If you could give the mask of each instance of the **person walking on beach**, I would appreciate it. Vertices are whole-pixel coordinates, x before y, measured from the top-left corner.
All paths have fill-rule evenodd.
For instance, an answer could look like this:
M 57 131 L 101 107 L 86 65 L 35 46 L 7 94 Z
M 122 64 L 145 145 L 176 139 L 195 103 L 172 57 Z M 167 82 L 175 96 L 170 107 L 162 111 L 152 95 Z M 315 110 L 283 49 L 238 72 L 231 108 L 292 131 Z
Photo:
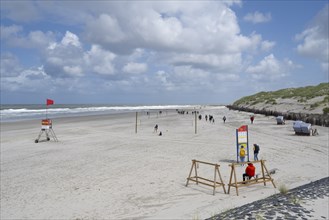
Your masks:
M 224 115 L 223 120 L 223 121 L 225 125 L 226 118 Z
M 254 144 L 253 150 L 254 152 L 254 160 L 256 161 L 260 160 L 258 158 L 258 155 L 260 148 L 258 144 Z
M 245 170 L 245 173 L 243 175 L 243 180 L 244 182 L 246 178 L 246 176 L 249 180 L 250 178 L 255 176 L 255 168 L 253 164 L 252 163 L 248 163 L 248 165 Z
M 252 125 L 255 117 L 252 115 L 250 118 L 251 123 Z
M 239 153 L 240 158 L 240 162 L 244 162 L 245 160 L 246 152 L 244 148 L 245 147 L 241 145 Z
M 158 127 L 157 123 L 154 128 L 154 132 L 157 133 Z

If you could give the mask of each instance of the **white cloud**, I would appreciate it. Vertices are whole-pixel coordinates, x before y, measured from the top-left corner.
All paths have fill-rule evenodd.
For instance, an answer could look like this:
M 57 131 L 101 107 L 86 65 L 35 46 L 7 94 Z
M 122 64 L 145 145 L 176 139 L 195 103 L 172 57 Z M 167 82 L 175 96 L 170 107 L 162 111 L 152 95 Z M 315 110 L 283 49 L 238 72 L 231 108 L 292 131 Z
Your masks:
M 143 48 L 153 50 L 160 52 L 172 51 L 198 53 L 213 53 L 240 52 L 248 50 L 254 42 L 249 38 L 240 34 L 240 30 L 235 13 L 223 2 L 218 1 L 216 2 L 189 2 L 189 4 L 182 2 L 133 2 L 117 4 L 118 3 L 109 3 L 108 11 L 103 13 L 98 16 L 90 18 L 86 23 L 85 30 L 85 36 L 91 43 L 99 45 L 116 53 L 125 54 L 131 53 L 135 48 Z
M 1 39 L 8 43 L 8 45 L 15 47 L 28 48 L 33 48 L 37 49 L 42 50 L 49 44 L 54 40 L 54 34 L 51 32 L 47 32 L 45 33 L 41 31 L 30 31 L 25 37 L 22 26 L 12 25 L 10 26 L 1 26 Z
M 22 71 L 22 67 L 21 69 L 20 65 L 19 61 L 17 57 L 10 53 L 3 53 L 5 54 L 1 54 L 1 59 L 0 64 L 1 62 L 0 68 L 1 78 L 4 77 L 10 77 L 20 75 L 18 74 Z
M 27 92 L 28 91 L 38 91 L 47 90 L 51 89 L 51 78 L 44 72 L 43 67 L 39 67 L 37 68 L 33 68 L 22 70 L 18 75 L 11 77 L 2 77 L 1 80 L 1 90 L 16 91 L 22 90 Z
M 80 44 L 79 38 L 78 36 L 74 34 L 69 31 L 66 31 L 66 33 L 61 42 L 62 45 L 67 46 L 71 45 L 77 47 L 81 47 L 81 42 Z
M 84 55 L 84 59 L 86 66 L 86 68 L 90 68 L 93 72 L 102 75 L 114 75 L 115 73 L 115 68 L 113 64 L 113 62 L 116 57 L 116 55 L 108 51 L 104 50 L 98 45 L 92 45 L 91 50 L 85 53 Z
M 162 70 L 161 70 L 157 72 L 156 75 L 157 84 L 160 85 L 159 88 L 163 88 L 164 90 L 171 91 L 177 90 L 178 87 L 172 82 L 171 82 L 170 78 L 170 74 Z
M 250 22 L 251 22 L 255 24 L 260 23 L 265 23 L 271 21 L 272 17 L 271 19 L 271 13 L 268 13 L 264 14 L 260 12 L 256 11 L 253 13 L 248 13 L 245 17 L 244 15 L 244 20 Z
M 209 2 L 197 1 L 192 1 L 188 3 L 179 1 L 146 1 L 138 2 L 102 1 L 94 2 L 84 1 L 74 4 L 66 1 L 46 2 L 34 2 L 40 16 L 44 16 L 44 22 L 48 19 L 67 31 L 63 33 L 56 29 L 51 32 L 36 30 L 26 32 L 22 27 L 18 26 L 1 27 L 5 34 L 0 35 L 7 45 L 12 45 L 23 48 L 38 48 L 39 56 L 41 61 L 40 65 L 44 65 L 44 72 L 58 88 L 64 88 L 70 91 L 77 89 L 81 91 L 90 89 L 111 91 L 118 90 L 126 92 L 132 90 L 145 91 L 149 88 L 158 88 L 159 90 L 192 92 L 204 90 L 217 92 L 219 84 L 239 81 L 239 75 L 245 68 L 245 57 L 251 57 L 250 64 L 254 55 L 261 51 L 269 51 L 275 46 L 275 42 L 264 40 L 260 34 L 253 33 L 249 36 L 243 35 L 240 31 L 238 20 L 235 13 L 229 6 L 233 4 L 240 4 L 240 1 L 213 1 Z M 249 67 L 248 71 L 254 77 L 262 78 L 261 69 L 268 69 L 273 72 L 271 77 L 278 76 L 283 64 L 272 55 L 254 66 Z M 79 28 L 67 25 L 78 24 Z M 17 71 L 16 76 L 21 75 L 22 71 Z M 35 85 L 31 81 L 24 81 Z
M 83 54 L 84 52 L 80 42 L 78 36 L 71 32 L 67 31 L 63 37 L 60 42 L 50 42 L 46 48 L 45 46 L 43 51 L 44 57 L 44 61 L 43 59 L 44 64 L 45 72 L 50 75 L 54 76 L 65 77 L 79 77 L 83 75 L 86 70 L 83 67 L 84 63 L 83 58 Z
M 263 42 L 262 40 L 261 46 L 261 50 L 267 52 L 273 48 L 276 44 L 275 42 L 271 41 L 264 40 Z
M 226 82 L 230 81 L 234 82 L 240 80 L 240 76 L 237 74 L 220 74 L 216 75 L 216 77 L 217 81 L 222 82 Z
M 17 22 L 28 22 L 38 20 L 40 17 L 36 4 L 31 4 L 31 2 L 29 1 L 1 1 L 1 9 L 2 16 L 5 16 Z M 20 11 L 18 13 L 17 9 L 18 10 Z
M 241 64 L 241 56 L 240 52 L 235 54 L 180 54 L 174 54 L 170 56 L 169 61 L 170 62 L 174 64 L 176 66 L 180 66 L 185 65 L 190 66 L 193 68 L 199 69 L 212 70 L 218 72 L 236 72 L 240 70 Z
M 82 68 L 79 66 L 64 66 L 63 69 L 68 75 L 77 76 L 82 76 Z
M 21 26 L 16 25 L 6 26 L 1 25 L 1 30 L 0 28 L 1 34 L 1 39 L 8 39 L 12 37 L 17 35 L 17 34 L 23 30 L 23 27 Z
M 285 62 L 280 62 L 279 60 L 275 58 L 273 54 L 269 54 L 271 55 L 264 57 L 264 59 L 260 61 L 257 65 L 253 66 L 249 66 L 246 70 L 247 73 L 250 73 L 253 78 L 257 80 L 267 80 L 271 81 L 272 80 L 276 80 L 286 76 L 288 73 L 289 75 L 288 69 L 289 71 L 288 67 L 292 65 L 291 60 L 288 66 Z
M 123 68 L 123 71 L 127 73 L 138 74 L 143 73 L 147 71 L 147 64 L 143 63 L 137 63 L 129 62 L 131 63 L 127 63 Z
M 102 14 L 97 18 L 88 20 L 86 24 L 86 37 L 93 40 L 94 42 L 106 44 L 109 43 L 114 43 L 118 42 L 123 41 L 126 37 L 119 24 L 117 19 L 107 14 Z
M 312 58 L 321 62 L 322 67 L 325 72 L 328 72 L 329 55 L 329 51 L 328 18 L 329 20 L 328 12 L 329 8 L 328 3 L 317 15 L 313 20 L 310 27 L 306 29 L 301 33 L 296 35 L 296 39 L 303 42 L 297 46 L 297 52 L 301 55 Z

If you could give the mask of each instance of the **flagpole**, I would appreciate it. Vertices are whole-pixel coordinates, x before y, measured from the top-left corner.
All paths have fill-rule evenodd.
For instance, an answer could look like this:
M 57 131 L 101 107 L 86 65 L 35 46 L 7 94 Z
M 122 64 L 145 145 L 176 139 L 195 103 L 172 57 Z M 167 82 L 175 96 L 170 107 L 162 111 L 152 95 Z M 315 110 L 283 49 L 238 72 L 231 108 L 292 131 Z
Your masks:
M 47 99 L 46 102 L 46 117 L 48 120 L 48 105 L 53 105 L 54 103 L 54 101 L 50 99 Z

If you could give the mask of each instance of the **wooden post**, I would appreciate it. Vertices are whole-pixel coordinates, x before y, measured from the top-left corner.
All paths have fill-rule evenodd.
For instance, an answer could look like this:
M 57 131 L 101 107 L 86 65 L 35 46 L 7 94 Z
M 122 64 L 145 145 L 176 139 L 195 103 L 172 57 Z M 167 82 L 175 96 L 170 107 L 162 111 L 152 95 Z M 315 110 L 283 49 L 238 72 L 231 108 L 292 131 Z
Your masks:
M 235 166 L 233 163 L 233 169 L 235 184 L 237 196 L 238 194 L 239 196 L 238 191 L 237 179 L 236 175 Z
M 232 166 L 234 165 L 228 165 L 231 166 L 231 171 L 230 178 L 228 186 L 228 195 L 230 193 L 230 189 L 232 181 L 233 174 L 233 170 Z
M 191 169 L 189 175 L 187 179 L 186 187 L 187 187 L 190 179 L 193 168 L 194 164 L 194 160 L 192 160 L 192 164 Z
M 221 181 L 224 192 L 226 195 L 225 185 L 224 187 L 223 180 L 219 171 L 219 167 L 217 165 L 216 167 L 217 171 L 220 178 L 220 182 Z
M 195 110 L 195 134 L 197 134 L 197 112 Z
M 216 173 L 217 165 L 215 165 L 214 174 L 214 182 L 213 189 L 214 187 L 213 191 L 213 195 L 215 195 L 216 183 Z
M 264 182 L 264 186 L 266 186 L 265 176 L 264 169 L 264 163 L 262 159 L 261 161 L 261 165 L 262 173 L 262 177 Z
M 138 117 L 138 112 L 136 112 L 136 118 L 135 129 L 135 133 L 137 133 L 137 129 Z
M 198 184 L 198 180 L 197 169 L 197 164 L 196 160 L 194 160 L 195 173 L 196 181 L 197 185 Z
M 269 172 L 266 167 L 264 162 L 262 161 L 264 160 L 261 160 L 264 167 L 266 171 L 268 176 L 272 183 L 275 189 L 276 188 L 276 184 L 275 186 L 273 179 L 271 177 Z

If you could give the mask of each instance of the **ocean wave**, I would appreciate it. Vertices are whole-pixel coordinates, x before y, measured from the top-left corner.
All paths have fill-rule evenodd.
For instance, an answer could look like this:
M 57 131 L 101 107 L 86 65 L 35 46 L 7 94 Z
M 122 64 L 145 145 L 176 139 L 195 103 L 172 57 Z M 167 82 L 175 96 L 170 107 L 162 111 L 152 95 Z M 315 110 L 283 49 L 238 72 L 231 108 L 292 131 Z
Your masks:
M 196 108 L 196 106 L 190 105 L 157 105 L 147 106 L 88 106 L 64 107 L 57 107 L 59 108 L 54 107 L 48 108 L 34 108 L 30 106 L 29 107 L 15 108 L 6 108 L 2 106 L 2 108 L 0 111 L 1 121 L 6 121 L 19 120 L 41 118 L 47 115 L 52 117 L 69 116 L 76 116 L 92 114 L 107 113 L 122 113 L 136 111 L 145 111 L 173 109 L 177 109 Z

